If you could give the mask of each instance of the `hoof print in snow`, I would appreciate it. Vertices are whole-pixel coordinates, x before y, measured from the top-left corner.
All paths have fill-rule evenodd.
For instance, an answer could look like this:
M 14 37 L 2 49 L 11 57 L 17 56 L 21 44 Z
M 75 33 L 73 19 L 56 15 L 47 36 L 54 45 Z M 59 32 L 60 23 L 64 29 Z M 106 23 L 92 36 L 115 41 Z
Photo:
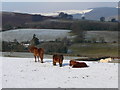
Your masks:
M 75 76 L 74 76 L 73 78 L 79 78 Z
M 23 70 L 19 71 L 22 72 L 23 72 Z
M 46 78 L 43 79 L 46 80 Z
M 38 71 L 36 70 L 31 70 L 34 71 Z
M 8 75 L 3 75 L 6 76 Z
M 63 82 L 66 83 L 68 82 Z
M 86 77 L 81 77 L 84 79 Z
M 112 75 L 111 77 L 108 79 L 112 79 Z
M 86 77 L 89 77 L 89 75 L 86 75 Z

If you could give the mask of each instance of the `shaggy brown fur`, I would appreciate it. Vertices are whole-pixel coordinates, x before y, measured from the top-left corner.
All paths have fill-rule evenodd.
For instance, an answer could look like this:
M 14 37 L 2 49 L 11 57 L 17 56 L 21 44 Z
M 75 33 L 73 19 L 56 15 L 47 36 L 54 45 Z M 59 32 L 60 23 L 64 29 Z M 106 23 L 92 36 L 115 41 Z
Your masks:
M 88 67 L 88 65 L 84 62 L 79 62 L 72 60 L 70 60 L 70 64 L 69 65 L 73 67 L 71 68 L 77 68 Z
M 53 55 L 53 65 L 56 65 L 56 63 L 59 63 L 59 66 L 62 67 L 63 59 L 64 59 L 63 55 L 60 55 L 57 54 Z
M 37 62 L 36 59 L 37 56 L 38 58 L 38 63 L 40 61 L 39 58 L 41 59 L 41 63 L 43 63 L 44 50 L 43 48 L 38 48 L 34 46 L 30 46 L 29 49 L 30 52 L 33 53 L 35 60 L 35 62 Z

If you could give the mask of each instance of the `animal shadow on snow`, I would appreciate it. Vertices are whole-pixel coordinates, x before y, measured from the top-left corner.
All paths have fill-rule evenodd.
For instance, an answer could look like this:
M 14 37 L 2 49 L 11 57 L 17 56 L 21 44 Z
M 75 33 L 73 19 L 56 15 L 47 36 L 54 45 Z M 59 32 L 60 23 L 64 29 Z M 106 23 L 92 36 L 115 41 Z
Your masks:
M 51 60 L 47 60 L 43 62 L 45 63 L 49 63 L 53 64 L 53 61 Z M 62 67 L 67 66 L 69 66 L 69 63 L 64 63 L 63 62 Z M 56 63 L 56 66 L 59 66 L 59 63 Z
M 69 66 L 69 63 L 63 63 L 62 66 Z
M 62 67 L 69 66 L 69 63 L 64 63 L 63 62 Z M 59 66 L 59 62 L 58 64 L 57 62 L 55 66 Z
M 45 60 L 44 63 L 48 62 L 46 63 L 52 63 L 54 61 L 50 60 Z
M 43 60 L 43 63 L 49 63 L 53 64 L 53 61 L 51 60 Z M 64 63 L 63 62 L 62 67 L 67 66 L 69 66 L 69 63 Z M 59 66 L 59 63 L 56 63 L 56 66 Z

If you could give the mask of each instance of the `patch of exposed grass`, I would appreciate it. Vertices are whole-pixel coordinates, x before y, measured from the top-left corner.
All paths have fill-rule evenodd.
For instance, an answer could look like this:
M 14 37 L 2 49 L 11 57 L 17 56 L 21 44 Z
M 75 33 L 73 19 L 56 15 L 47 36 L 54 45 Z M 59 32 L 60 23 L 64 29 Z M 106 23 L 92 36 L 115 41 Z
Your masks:
M 118 48 L 117 44 L 105 43 L 104 44 L 100 43 L 85 43 L 83 44 L 79 43 L 77 44 L 73 44 L 70 48 L 73 52 L 74 54 L 78 54 L 82 56 L 118 56 Z
M 4 57 L 18 57 L 20 56 L 8 55 L 4 55 Z

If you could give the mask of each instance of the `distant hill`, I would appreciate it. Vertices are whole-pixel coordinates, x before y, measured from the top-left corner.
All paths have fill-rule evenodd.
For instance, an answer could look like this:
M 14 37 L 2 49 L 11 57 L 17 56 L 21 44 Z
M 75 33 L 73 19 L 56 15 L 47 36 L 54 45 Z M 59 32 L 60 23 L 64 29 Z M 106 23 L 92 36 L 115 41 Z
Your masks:
M 102 17 L 105 17 L 107 19 L 114 17 L 117 17 L 117 12 L 118 12 L 117 8 L 109 8 L 103 7 L 105 8 L 96 8 L 85 10 L 80 11 L 78 10 L 74 10 L 76 11 L 72 10 L 64 11 L 65 15 L 67 14 L 65 13 L 71 13 L 73 16 L 73 18 L 80 19 L 81 19 L 81 15 L 82 17 L 84 12 L 85 18 L 88 20 L 79 20 L 69 19 L 65 18 L 65 19 L 53 16 L 45 16 L 38 14 L 19 13 L 13 12 L 4 12 L 0 13 L 1 16 L 2 14 L 2 29 L 3 31 L 7 30 L 16 29 L 27 28 L 44 29 L 68 29 L 72 30 L 76 28 L 76 25 L 74 24 L 81 24 L 77 26 L 81 28 L 79 29 L 86 30 L 117 30 L 117 23 L 113 22 L 107 22 L 91 21 L 92 20 L 99 20 L 101 16 Z
M 86 18 L 86 19 L 91 20 L 98 20 L 101 18 L 99 17 L 104 17 L 108 20 L 112 18 L 116 18 L 117 20 L 118 12 L 118 8 L 110 7 L 103 7 L 99 8 L 93 8 L 91 11 L 84 14 Z M 81 19 L 82 14 L 80 14 L 76 13 L 78 14 L 73 14 L 73 17 L 77 19 Z
M 35 14 L 39 14 L 47 16 L 54 16 L 54 17 L 59 15 L 60 12 L 66 13 L 73 16 L 74 19 L 81 19 L 81 16 L 85 15 L 86 19 L 91 20 L 99 20 L 101 16 L 102 17 L 105 17 L 107 21 L 110 20 L 112 19 L 110 18 L 116 18 L 117 20 L 118 14 L 118 8 L 114 7 L 98 7 L 96 8 L 91 8 L 83 10 L 82 11 L 79 7 L 79 10 L 64 10 L 48 13 L 37 13 Z
M 23 24 L 23 23 L 32 21 L 32 15 L 28 14 L 19 13 L 11 12 L 2 12 L 3 25 L 8 24 L 16 25 L 19 24 Z M 12 21 L 12 22 L 11 23 L 11 21 Z
M 25 23 L 32 22 L 36 22 L 41 21 L 46 19 L 50 19 L 48 18 L 52 19 L 52 17 L 50 16 L 45 16 L 33 14 L 22 13 L 10 12 L 2 12 L 2 14 L 1 13 L 0 15 L 2 15 L 2 19 L 3 21 L 2 20 L 3 29 L 4 31 L 4 26 L 11 28 L 9 27 L 11 26 L 15 26 L 15 27 L 19 26 L 19 27 L 24 25 Z

